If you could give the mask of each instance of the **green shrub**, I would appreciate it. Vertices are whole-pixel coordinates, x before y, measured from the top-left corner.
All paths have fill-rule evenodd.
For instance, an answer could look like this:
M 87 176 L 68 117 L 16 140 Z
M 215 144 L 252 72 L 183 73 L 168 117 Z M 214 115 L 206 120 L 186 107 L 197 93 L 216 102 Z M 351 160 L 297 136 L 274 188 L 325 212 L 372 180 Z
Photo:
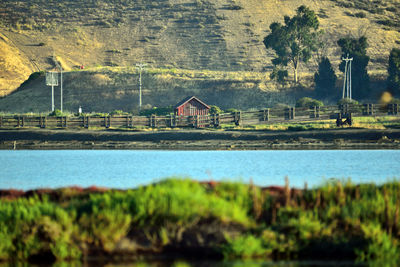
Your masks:
M 167 106 L 169 107 L 154 107 L 151 109 L 149 109 L 141 110 L 139 115 L 141 116 L 145 116 L 156 115 L 161 116 L 170 115 L 174 113 L 174 108 L 171 106 Z
M 64 210 L 56 205 L 45 200 L 41 201 L 36 198 L 30 198 L 28 199 L 20 199 L 12 201 L 8 201 L 0 200 L 0 235 L 2 239 L 0 247 L 0 257 L 6 258 L 9 257 L 23 260 L 38 255 L 49 253 L 57 259 L 79 258 L 82 254 L 72 239 L 73 231 L 73 217 Z
M 304 97 L 297 100 L 296 105 L 296 107 L 308 107 L 306 108 L 317 106 L 322 106 L 324 105 L 323 102 L 315 99 L 313 99 L 309 97 Z
M 212 105 L 210 107 L 209 114 L 218 114 L 222 113 L 222 111 L 218 106 Z
M 121 110 L 114 110 L 109 114 L 112 115 L 127 115 L 130 114 Z
M 393 98 L 390 102 L 390 104 L 400 104 L 400 99 L 398 98 Z
M 223 255 L 224 253 L 225 258 L 248 258 L 261 257 L 265 257 L 268 251 L 268 250 L 263 247 L 263 243 L 262 239 L 260 239 L 252 235 L 245 235 L 232 238 L 228 238 L 228 243 L 222 247 Z
M 57 190 L 55 202 L 50 202 L 46 196 L 6 200 L 0 199 L 0 260 L 26 260 L 50 255 L 51 260 L 73 259 L 81 257 L 82 252 L 101 251 L 105 253 L 114 253 L 117 244 L 126 237 L 131 229 L 141 229 L 150 243 L 159 248 L 181 244 L 182 236 L 196 234 L 208 245 L 228 258 L 247 258 L 258 257 L 280 259 L 331 257 L 341 257 L 345 259 L 365 261 L 398 261 L 400 253 L 399 228 L 400 185 L 398 181 L 388 182 L 383 185 L 366 184 L 354 185 L 348 180 L 336 180 L 330 181 L 317 188 L 297 193 L 281 207 L 284 195 L 269 194 L 266 198 L 258 187 L 234 182 L 223 182 L 211 185 L 206 185 L 187 179 L 168 179 L 158 183 L 132 190 L 97 192 L 86 193 L 85 191 Z M 213 237 L 215 230 L 219 237 Z M 212 230 L 207 226 L 210 221 Z
M 359 105 L 359 102 L 353 99 L 345 98 L 340 99 L 337 103 L 339 105 L 349 104 L 350 105 Z
M 53 112 L 49 113 L 49 116 L 57 117 L 61 117 L 65 115 L 62 111 L 61 113 L 61 110 L 57 109 L 56 108 Z
M 366 13 L 361 11 L 362 12 L 358 12 L 354 14 L 355 17 L 360 18 L 365 18 L 366 17 Z
M 368 241 L 368 246 L 363 250 L 358 249 L 356 252 L 359 260 L 364 261 L 381 261 L 387 263 L 397 263 L 400 259 L 400 249 L 398 241 L 393 240 L 393 238 L 383 231 L 379 225 L 369 223 L 367 224 L 362 224 L 361 229 L 363 234 Z
M 85 213 L 81 216 L 79 220 L 79 224 L 81 231 L 81 235 L 83 240 L 90 244 L 103 249 L 107 252 L 113 251 L 117 242 L 126 235 L 129 229 L 131 221 L 131 216 L 127 214 L 121 209 L 95 209 L 90 213 Z
M 214 218 L 224 222 L 235 222 L 247 225 L 250 221 L 247 215 L 247 211 L 234 203 L 212 194 L 208 194 L 205 188 L 197 182 L 186 180 L 168 179 L 157 184 L 142 188 L 135 192 L 137 204 L 137 212 L 133 219 L 140 225 L 162 225 L 167 222 L 179 225 L 190 224 L 193 220 Z
M 214 194 L 230 203 L 232 203 L 238 206 L 243 209 L 249 214 L 251 213 L 253 205 L 253 201 L 252 196 L 250 193 L 250 187 L 245 184 L 237 182 L 220 182 L 214 189 L 213 194 Z M 258 196 L 261 194 L 259 188 L 255 188 L 256 194 Z
M 223 111 L 226 113 L 232 113 L 239 112 L 239 110 L 234 108 L 230 108 Z

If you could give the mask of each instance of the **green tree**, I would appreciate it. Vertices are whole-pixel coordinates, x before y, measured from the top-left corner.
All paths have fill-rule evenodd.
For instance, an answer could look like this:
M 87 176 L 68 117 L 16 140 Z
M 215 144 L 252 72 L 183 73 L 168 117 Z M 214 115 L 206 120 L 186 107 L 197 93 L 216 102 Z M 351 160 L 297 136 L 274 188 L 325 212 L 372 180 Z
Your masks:
M 317 42 L 319 23 L 318 19 L 314 11 L 303 5 L 298 8 L 295 16 L 291 18 L 288 16 L 284 16 L 284 25 L 277 22 L 271 24 L 270 27 L 271 33 L 264 38 L 264 44 L 268 50 L 270 48 L 275 51 L 276 56 L 271 62 L 276 66 L 286 66 L 291 65 L 294 71 L 294 82 L 298 83 L 298 72 L 301 62 L 306 62 L 311 58 L 312 52 L 316 51 L 318 42 Z
M 388 85 L 388 90 L 392 93 L 396 95 L 400 95 L 400 49 L 393 48 L 391 51 L 389 59 L 388 74 L 388 81 L 387 79 Z
M 288 76 L 288 72 L 287 70 L 283 70 L 277 67 L 275 67 L 270 75 L 271 80 L 272 79 L 274 79 L 283 87 L 284 87 L 286 83 L 286 80 L 285 80 Z
M 364 98 L 369 94 L 370 88 L 370 81 L 369 76 L 367 72 L 367 67 L 370 58 L 366 55 L 366 50 L 368 46 L 367 39 L 365 36 L 358 38 L 345 38 L 339 39 L 337 43 L 341 47 L 342 53 L 342 58 L 349 56 L 349 58 L 353 58 L 352 65 L 351 73 L 352 87 L 352 97 L 356 99 Z M 345 70 L 345 63 L 343 60 L 339 67 L 339 68 L 343 73 Z
M 335 86 L 337 79 L 337 77 L 328 58 L 327 57 L 323 57 L 319 63 L 318 66 L 318 71 L 314 74 L 315 88 L 316 95 L 320 97 L 328 97 L 333 95 L 335 91 Z

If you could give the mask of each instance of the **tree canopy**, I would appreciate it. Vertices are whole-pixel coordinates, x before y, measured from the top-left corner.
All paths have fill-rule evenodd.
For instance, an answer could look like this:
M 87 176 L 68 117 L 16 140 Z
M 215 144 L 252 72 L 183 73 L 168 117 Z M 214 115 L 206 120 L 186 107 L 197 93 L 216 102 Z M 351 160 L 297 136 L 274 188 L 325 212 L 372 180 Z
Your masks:
M 291 18 L 288 16 L 284 16 L 284 24 L 276 22 L 271 24 L 270 27 L 271 33 L 264 38 L 264 44 L 267 49 L 273 49 L 277 55 L 271 62 L 276 66 L 280 65 L 283 66 L 291 65 L 294 71 L 294 81 L 298 83 L 298 70 L 301 62 L 306 62 L 312 57 L 312 52 L 316 50 L 318 42 L 317 41 L 319 22 L 317 17 L 314 11 L 303 5 L 296 10 L 296 15 Z
M 349 56 L 349 58 L 353 58 L 351 73 L 352 87 L 352 94 L 354 98 L 359 99 L 365 97 L 369 94 L 370 88 L 370 81 L 369 76 L 367 72 L 367 66 L 369 62 L 370 57 L 366 55 L 367 51 L 366 50 L 368 46 L 367 37 L 363 36 L 359 38 L 352 38 L 348 37 L 339 39 L 337 44 L 341 47 L 342 53 L 342 58 Z M 343 73 L 345 70 L 345 63 L 343 60 L 339 67 L 339 68 Z
M 388 88 L 390 92 L 396 95 L 400 95 L 400 49 L 393 48 L 391 51 L 389 59 L 388 72 Z
M 336 93 L 335 92 L 335 86 L 337 79 L 337 77 L 328 58 L 327 57 L 323 57 L 319 63 L 318 67 L 318 71 L 316 72 L 314 76 L 315 86 L 315 91 L 317 96 L 322 97 L 327 97 L 331 96 Z

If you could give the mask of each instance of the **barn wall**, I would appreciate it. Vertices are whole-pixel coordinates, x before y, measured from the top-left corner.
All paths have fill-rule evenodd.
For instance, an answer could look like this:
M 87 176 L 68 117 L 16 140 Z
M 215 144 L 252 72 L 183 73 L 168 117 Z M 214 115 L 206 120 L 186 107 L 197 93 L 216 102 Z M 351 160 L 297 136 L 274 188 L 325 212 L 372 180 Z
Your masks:
M 192 99 L 192 100 L 177 108 L 177 115 L 191 116 L 200 115 L 207 115 L 208 113 L 208 108 L 196 100 L 194 99 Z

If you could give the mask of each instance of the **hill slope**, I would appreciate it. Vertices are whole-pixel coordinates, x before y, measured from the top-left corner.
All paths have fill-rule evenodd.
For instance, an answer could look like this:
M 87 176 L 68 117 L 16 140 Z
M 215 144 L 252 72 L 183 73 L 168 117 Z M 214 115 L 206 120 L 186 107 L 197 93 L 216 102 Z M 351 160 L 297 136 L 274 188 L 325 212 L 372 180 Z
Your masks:
M 365 0 L 352 1 L 344 0 L 289 0 L 285 1 L 267 0 L 163 0 L 157 1 L 135 0 L 90 1 L 76 0 L 55 1 L 49 2 L 42 0 L 21 1 L 10 0 L 0 2 L 0 51 L 4 51 L 0 56 L 0 88 L 5 96 L 13 91 L 34 71 L 51 69 L 55 67 L 52 58 L 54 54 L 66 70 L 76 69 L 83 64 L 85 68 L 99 66 L 131 66 L 139 62 L 144 62 L 155 69 L 160 67 L 199 70 L 252 71 L 258 72 L 267 71 L 271 68 L 272 52 L 266 50 L 262 42 L 267 33 L 269 25 L 275 21 L 282 21 L 285 15 L 292 16 L 299 5 L 304 4 L 310 7 L 318 14 L 322 27 L 327 33 L 327 53 L 336 67 L 339 63 L 340 59 L 336 44 L 336 39 L 350 34 L 356 36 L 364 34 L 368 37 L 370 46 L 368 52 L 371 57 L 370 73 L 385 73 L 387 58 L 391 48 L 400 46 L 399 21 L 396 14 L 400 12 L 400 2 L 393 0 L 385 0 L 378 3 Z M 314 72 L 316 63 L 311 62 L 308 66 L 303 66 L 303 72 Z M 276 85 L 266 83 L 263 90 L 275 89 Z M 191 89 L 201 88 L 204 86 L 194 85 Z M 3 100 L 0 109 L 4 111 Z

